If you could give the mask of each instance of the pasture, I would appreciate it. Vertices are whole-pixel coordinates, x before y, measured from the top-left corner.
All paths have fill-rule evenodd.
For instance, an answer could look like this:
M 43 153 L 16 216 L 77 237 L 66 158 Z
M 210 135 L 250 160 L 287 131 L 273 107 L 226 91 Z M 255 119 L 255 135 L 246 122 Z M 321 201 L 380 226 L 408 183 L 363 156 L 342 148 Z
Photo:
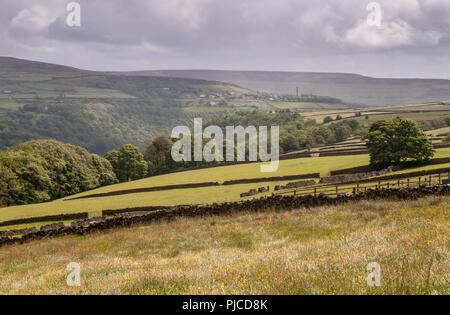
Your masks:
M 5 246 L 0 252 L 0 293 L 5 294 L 384 294 L 448 294 L 449 257 L 448 252 L 450 241 L 448 231 L 450 227 L 448 213 L 450 197 L 432 197 L 411 201 L 363 201 L 344 205 L 282 212 L 276 211 L 197 218 L 180 218 L 170 222 L 161 222 L 81 236 L 70 236 L 27 243 L 17 246 Z M 66 265 L 75 261 L 81 265 L 81 287 L 68 287 Z M 367 265 L 373 261 L 380 265 L 381 278 L 380 287 L 367 285 Z
M 186 204 L 204 204 L 218 202 L 240 201 L 240 194 L 256 187 L 270 186 L 272 193 L 274 185 L 285 185 L 293 180 L 285 181 L 267 182 L 206 187 L 135 193 L 113 196 L 91 198 L 71 200 L 73 198 L 102 193 L 169 185 L 208 182 L 217 182 L 221 183 L 228 180 L 257 178 L 292 175 L 306 174 L 318 172 L 323 176 L 328 176 L 331 170 L 335 170 L 365 165 L 369 164 L 369 155 L 362 154 L 351 156 L 321 157 L 304 158 L 280 161 L 280 167 L 276 173 L 260 173 L 259 163 L 245 164 L 218 167 L 211 169 L 202 169 L 157 176 L 131 182 L 108 186 L 50 202 L 45 203 L 10 207 L 0 209 L 0 221 L 31 217 L 71 213 L 89 212 L 91 217 L 100 215 L 102 210 L 110 210 L 148 206 L 172 206 Z M 392 173 L 393 174 L 405 172 L 450 167 L 450 162 L 445 164 L 431 165 L 413 168 Z M 450 148 L 437 149 L 436 158 L 450 157 Z

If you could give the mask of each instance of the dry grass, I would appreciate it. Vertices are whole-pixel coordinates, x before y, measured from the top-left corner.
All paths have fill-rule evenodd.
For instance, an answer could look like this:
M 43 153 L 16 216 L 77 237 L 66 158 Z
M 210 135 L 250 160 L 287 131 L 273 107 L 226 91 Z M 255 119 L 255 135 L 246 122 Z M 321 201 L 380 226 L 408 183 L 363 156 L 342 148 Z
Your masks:
M 450 263 L 449 213 L 450 197 L 432 197 L 410 202 L 360 202 L 336 207 L 305 210 L 186 219 L 116 230 L 82 237 L 74 236 L 0 248 L 0 293 L 37 294 L 45 293 L 56 294 L 241 294 L 448 294 Z M 68 262 L 79 262 L 82 268 L 82 286 L 78 288 L 67 287 L 65 279 L 68 273 L 65 269 Z M 372 261 L 381 265 L 381 287 L 369 287 L 366 282 L 367 274 L 366 267 Z

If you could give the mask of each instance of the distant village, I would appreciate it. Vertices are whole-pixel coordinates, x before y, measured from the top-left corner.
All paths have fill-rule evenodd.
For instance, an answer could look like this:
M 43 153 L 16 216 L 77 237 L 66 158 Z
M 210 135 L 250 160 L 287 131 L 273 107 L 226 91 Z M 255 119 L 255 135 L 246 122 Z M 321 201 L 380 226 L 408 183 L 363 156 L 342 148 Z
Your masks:
M 318 96 L 310 94 L 303 94 L 299 95 L 297 90 L 297 95 L 281 95 L 266 93 L 257 92 L 256 94 L 248 94 L 244 93 L 240 94 L 233 91 L 218 92 L 206 94 L 186 93 L 182 94 L 180 98 L 187 99 L 196 99 L 200 98 L 200 105 L 213 106 L 226 106 L 226 100 L 235 100 L 281 102 L 313 102 L 330 103 L 339 104 L 343 103 L 340 99 L 323 96 Z

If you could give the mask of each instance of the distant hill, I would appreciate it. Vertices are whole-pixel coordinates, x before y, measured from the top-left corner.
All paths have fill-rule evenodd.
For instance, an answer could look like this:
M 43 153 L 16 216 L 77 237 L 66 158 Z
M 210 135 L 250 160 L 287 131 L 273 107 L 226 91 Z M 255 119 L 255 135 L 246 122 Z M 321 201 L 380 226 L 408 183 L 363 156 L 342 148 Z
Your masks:
M 161 132 L 169 133 L 173 127 L 182 124 L 192 123 L 192 117 L 207 117 L 212 114 L 207 111 L 202 112 L 198 104 L 218 95 L 223 98 L 227 95 L 256 95 L 256 93 L 232 84 L 195 79 L 133 76 L 114 73 L 87 71 L 69 67 L 0 56 L 0 150 L 28 140 L 50 138 L 85 147 L 91 152 L 102 154 L 125 143 L 131 143 L 141 146 L 152 137 Z M 208 107 L 215 112 L 234 110 L 224 102 L 214 101 L 215 107 Z
M 450 80 L 434 79 L 397 79 L 375 78 L 354 74 L 332 73 L 290 72 L 248 71 L 193 70 L 164 70 L 160 71 L 144 71 L 128 73 L 135 75 L 148 75 L 214 80 L 236 84 L 243 87 L 258 91 L 263 91 L 271 93 L 290 94 L 296 94 L 297 86 L 302 94 L 308 94 L 332 96 L 353 104 L 369 106 L 384 106 L 450 100 Z
M 36 80 L 51 79 L 55 77 L 64 77 L 80 75 L 88 75 L 94 73 L 90 71 L 77 69 L 72 67 L 65 66 L 35 61 L 26 60 L 9 57 L 0 57 L 0 79 L 5 80 Z
M 242 110 L 262 110 L 266 112 L 276 110 L 290 110 L 302 112 L 337 110 L 352 110 L 353 104 L 376 105 L 411 103 L 450 99 L 450 80 L 411 80 L 375 79 L 357 75 L 345 74 L 226 71 L 177 71 L 101 72 L 82 70 L 71 67 L 7 57 L 0 57 L 0 150 L 29 140 L 50 138 L 84 147 L 91 152 L 101 154 L 127 143 L 143 146 L 149 139 L 159 133 L 170 133 L 173 127 L 180 125 L 191 125 L 194 117 L 206 118 L 219 114 L 227 114 Z M 297 86 L 304 97 L 295 97 Z M 270 92 L 289 95 L 273 96 Z M 260 94 L 256 91 L 270 91 Z

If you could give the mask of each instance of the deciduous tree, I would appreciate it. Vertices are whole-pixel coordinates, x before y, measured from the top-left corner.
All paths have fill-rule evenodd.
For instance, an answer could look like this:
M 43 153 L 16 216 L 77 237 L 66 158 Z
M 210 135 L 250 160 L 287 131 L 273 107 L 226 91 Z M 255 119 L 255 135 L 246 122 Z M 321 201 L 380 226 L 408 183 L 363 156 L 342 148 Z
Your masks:
M 406 119 L 397 118 L 392 121 L 378 121 L 371 126 L 370 131 L 367 136 L 370 155 L 372 164 L 389 165 L 397 165 L 404 161 L 411 160 L 422 162 L 429 160 L 433 156 L 435 152 L 431 143 L 423 132 L 414 121 Z

